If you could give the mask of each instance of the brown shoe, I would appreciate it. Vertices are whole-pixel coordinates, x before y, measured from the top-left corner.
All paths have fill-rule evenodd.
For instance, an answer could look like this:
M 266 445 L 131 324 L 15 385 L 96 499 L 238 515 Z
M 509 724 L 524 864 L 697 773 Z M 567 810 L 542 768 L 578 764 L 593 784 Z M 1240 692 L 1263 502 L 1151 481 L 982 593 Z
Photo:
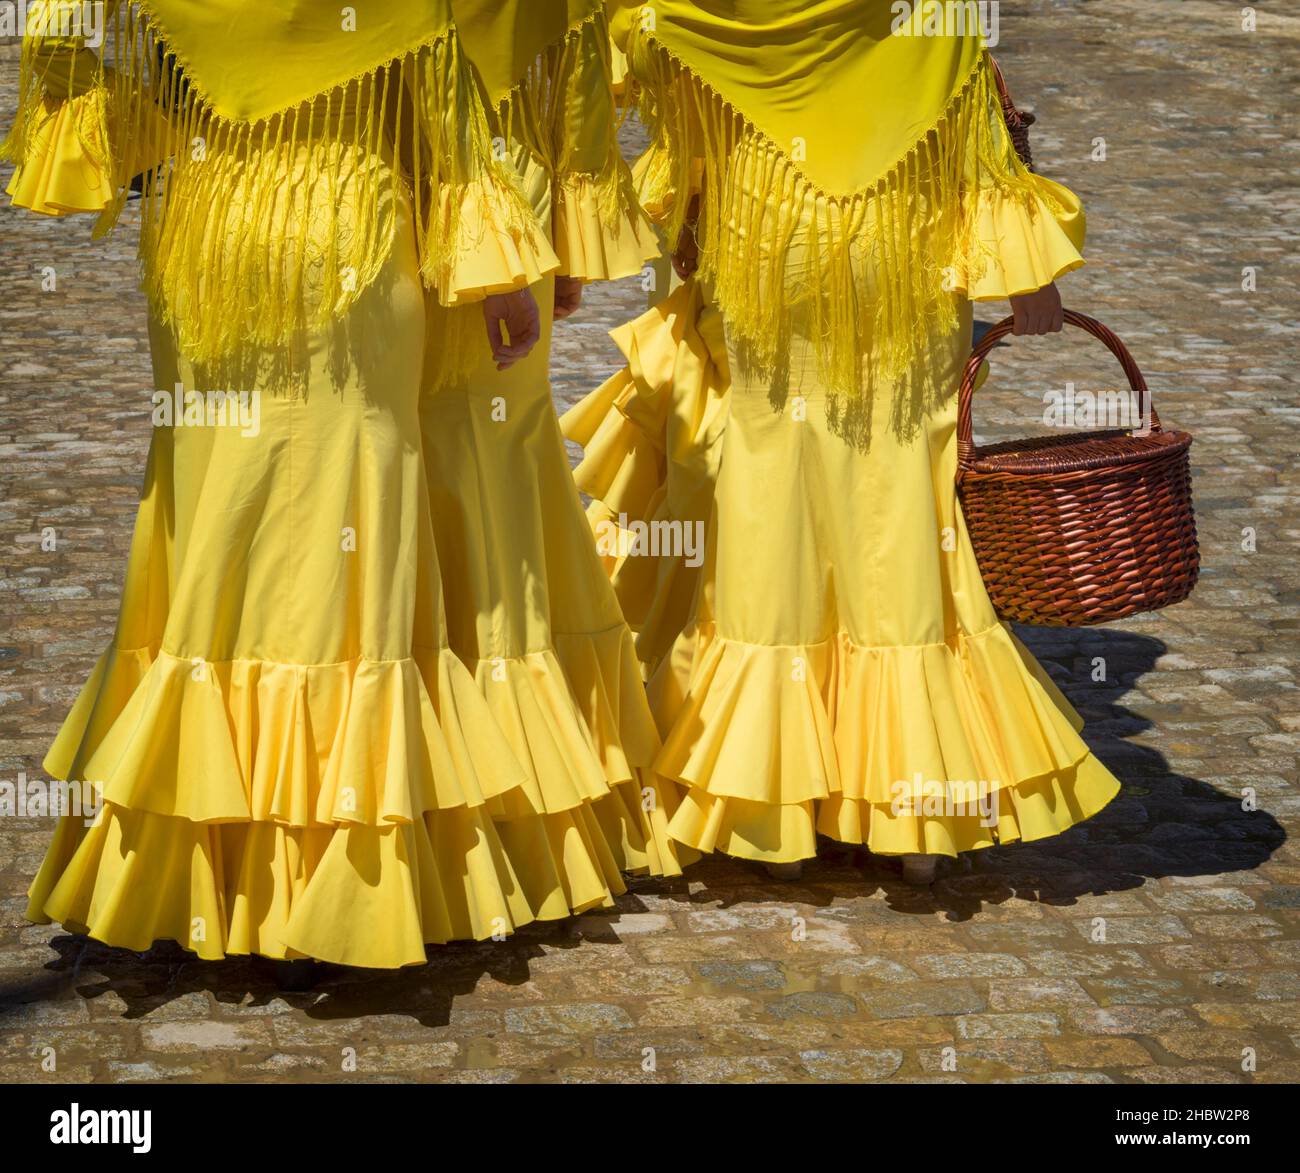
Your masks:
M 903 856 L 903 879 L 909 884 L 920 887 L 928 887 L 934 882 L 938 860 L 938 856 L 926 854 L 909 854 Z
M 780 881 L 797 881 L 803 877 L 803 861 L 797 861 L 780 863 L 768 862 L 763 862 L 762 866 L 770 878 Z

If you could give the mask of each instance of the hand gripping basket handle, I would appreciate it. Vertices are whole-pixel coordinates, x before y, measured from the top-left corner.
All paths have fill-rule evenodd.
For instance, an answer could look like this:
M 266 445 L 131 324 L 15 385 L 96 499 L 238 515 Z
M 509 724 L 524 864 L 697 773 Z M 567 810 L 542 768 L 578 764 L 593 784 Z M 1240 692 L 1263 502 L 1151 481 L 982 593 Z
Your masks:
M 969 468 L 975 458 L 972 435 L 972 399 L 976 379 L 988 355 L 1000 340 L 1012 332 L 1015 318 L 1008 316 L 991 328 L 973 349 L 962 374 L 958 402 L 958 462 L 960 471 Z M 1151 431 L 1160 432 L 1161 427 L 1144 378 L 1131 354 L 1118 336 L 1098 321 L 1081 313 L 1065 309 L 1064 321 L 1087 332 L 1102 341 L 1120 363 L 1128 379 L 1130 389 L 1137 393 L 1140 413 L 1150 408 Z

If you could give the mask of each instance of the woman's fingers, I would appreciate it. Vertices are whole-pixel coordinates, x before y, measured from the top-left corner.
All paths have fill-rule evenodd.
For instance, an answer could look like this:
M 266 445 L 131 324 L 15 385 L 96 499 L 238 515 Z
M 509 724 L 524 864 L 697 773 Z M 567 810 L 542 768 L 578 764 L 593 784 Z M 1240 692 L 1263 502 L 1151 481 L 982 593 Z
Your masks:
M 1028 332 L 1027 326 L 1029 310 L 1023 298 L 1013 297 L 1011 301 L 1013 320 L 1013 335 L 1022 336 Z
M 483 313 L 489 347 L 494 358 L 498 358 L 500 350 L 505 344 L 502 335 L 502 317 L 498 306 L 494 305 L 495 299 L 490 297 L 483 302 Z
M 540 311 L 531 290 L 525 289 L 510 295 L 512 312 L 508 322 L 512 348 L 522 348 L 522 354 L 527 354 L 540 339 Z
M 1038 290 L 1012 297 L 1013 333 L 1019 336 L 1060 332 L 1064 323 L 1062 302 L 1057 287 L 1052 283 Z
M 524 289 L 509 293 L 492 295 L 485 299 L 483 309 L 490 349 L 499 370 L 505 370 L 530 352 L 540 338 L 540 315 L 536 301 L 530 290 Z

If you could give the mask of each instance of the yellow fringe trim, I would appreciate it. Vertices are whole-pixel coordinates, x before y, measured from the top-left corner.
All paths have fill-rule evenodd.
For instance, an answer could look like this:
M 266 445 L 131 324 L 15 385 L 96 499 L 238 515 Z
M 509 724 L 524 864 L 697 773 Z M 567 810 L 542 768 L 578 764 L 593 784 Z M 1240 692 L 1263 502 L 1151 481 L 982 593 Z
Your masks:
M 159 315 L 176 331 L 182 351 L 196 364 L 218 363 L 244 348 L 287 348 L 344 314 L 376 278 L 392 251 L 399 199 L 411 199 L 423 281 L 444 306 L 457 300 L 451 283 L 470 191 L 480 197 L 467 213 L 520 240 L 544 230 L 524 192 L 507 146 L 514 135 L 555 175 L 570 162 L 562 114 L 576 84 L 590 84 L 583 45 L 603 45 L 606 86 L 609 82 L 608 34 L 602 10 L 587 15 L 541 55 L 518 85 L 497 104 L 489 103 L 454 30 L 342 85 L 254 122 L 218 116 L 186 77 L 185 64 L 142 3 L 123 3 L 110 18 L 106 42 L 115 48 L 113 68 L 97 65 L 93 123 L 78 128 L 88 154 L 102 161 L 118 192 L 96 225 L 97 236 L 116 225 L 135 176 L 143 175 L 140 251 L 144 288 Z M 23 45 L 17 114 L 0 156 L 21 165 L 29 156 L 44 96 L 69 53 L 41 54 L 39 37 L 26 37 Z M 587 151 L 578 152 L 573 170 L 594 159 L 589 175 L 601 194 L 602 219 L 611 225 L 638 208 L 629 171 L 619 155 L 613 116 Z M 474 366 L 483 342 L 469 322 L 444 321 L 441 372 L 450 380 Z M 473 305 L 443 310 L 444 318 L 477 314 Z
M 613 47 L 605 14 L 598 10 L 545 52 L 530 69 L 526 77 L 498 104 L 494 127 L 504 141 L 521 141 L 546 167 L 554 179 L 563 172 L 585 174 L 597 194 L 599 214 L 606 229 L 614 232 L 622 219 L 642 214 L 632 173 L 621 154 L 617 140 L 617 101 L 613 79 Z M 555 131 L 578 100 L 608 112 L 608 119 L 595 118 L 587 125 L 599 125 L 604 133 L 578 145 L 556 137 Z M 588 87 L 593 82 L 600 87 L 598 91 Z M 577 158 L 564 158 L 571 151 Z
M 821 380 L 828 391 L 830 423 L 854 442 L 869 443 L 876 386 L 892 388 L 891 428 L 902 437 L 914 435 L 921 420 L 950 389 L 930 387 L 925 368 L 927 341 L 956 327 L 958 303 L 949 267 L 959 262 L 973 276 L 982 271 L 990 251 L 977 232 L 976 200 L 962 197 L 974 187 L 1021 194 L 1032 208 L 1032 177 L 1016 156 L 1001 121 L 1000 104 L 986 53 L 931 128 L 869 188 L 847 194 L 829 193 L 811 182 L 792 158 L 639 23 L 628 50 L 636 77 L 635 102 L 653 143 L 637 169 L 642 202 L 662 223 L 674 243 L 687 221 L 691 195 L 698 191 L 700 271 L 749 365 L 771 379 L 779 399 L 794 335 L 810 340 Z

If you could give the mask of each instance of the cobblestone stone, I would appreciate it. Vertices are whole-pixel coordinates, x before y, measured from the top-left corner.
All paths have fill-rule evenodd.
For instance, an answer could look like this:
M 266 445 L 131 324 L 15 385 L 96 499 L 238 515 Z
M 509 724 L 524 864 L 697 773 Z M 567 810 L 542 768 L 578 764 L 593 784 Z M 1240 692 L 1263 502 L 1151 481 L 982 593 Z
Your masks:
M 805 1070 L 816 1079 L 839 1082 L 853 1082 L 879 1080 L 885 1079 L 897 1072 L 902 1065 L 904 1056 L 900 1050 L 871 1051 L 862 1049 L 806 1051 L 801 1053 L 800 1059 Z

